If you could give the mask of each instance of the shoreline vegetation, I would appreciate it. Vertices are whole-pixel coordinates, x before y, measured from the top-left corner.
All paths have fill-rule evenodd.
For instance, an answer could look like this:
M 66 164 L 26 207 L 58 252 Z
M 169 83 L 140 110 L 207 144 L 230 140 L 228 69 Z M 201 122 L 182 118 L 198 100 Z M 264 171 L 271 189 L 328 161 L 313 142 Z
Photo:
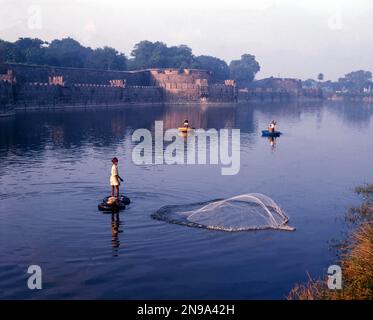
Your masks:
M 373 184 L 369 184 L 355 189 L 356 193 L 363 197 L 362 204 L 358 207 L 351 208 L 346 216 L 347 223 L 355 227 L 354 231 L 337 247 L 337 260 L 336 264 L 340 265 L 342 270 L 342 290 L 330 290 L 327 286 L 327 280 L 315 280 L 311 279 L 305 284 L 296 284 L 290 292 L 287 298 L 289 300 L 373 300 Z
M 183 44 L 170 46 L 160 41 L 153 41 L 143 40 L 135 44 L 132 51 L 127 55 L 114 48 L 107 46 L 93 48 L 83 45 L 76 40 L 70 37 L 59 39 L 55 39 L 49 42 L 38 38 L 21 37 L 13 42 L 0 39 L 0 81 L 2 64 L 12 63 L 23 64 L 30 66 L 47 66 L 55 68 L 76 68 L 89 70 L 112 71 L 133 71 L 164 68 L 177 69 L 195 69 L 206 70 L 210 72 L 214 81 L 221 83 L 228 79 L 234 80 L 239 88 L 263 91 L 278 91 L 291 92 L 295 90 L 306 90 L 311 96 L 321 90 L 326 99 L 341 100 L 352 100 L 373 102 L 373 90 L 372 71 L 356 70 L 348 73 L 336 80 L 326 80 L 324 73 L 319 73 L 315 79 L 277 78 L 272 76 L 268 78 L 257 80 L 256 75 L 261 69 L 260 63 L 255 55 L 245 52 L 235 60 L 227 61 L 211 55 L 196 55 L 190 47 Z
M 76 40 L 70 37 L 59 39 L 55 39 L 49 42 L 38 38 L 21 37 L 13 42 L 0 39 L 0 68 L 2 63 L 17 63 L 29 65 L 99 70 L 104 71 L 136 71 L 154 68 L 186 69 L 198 69 L 211 71 L 215 81 L 223 81 L 227 79 L 233 79 L 239 83 L 247 84 L 252 82 L 261 67 L 255 56 L 244 52 L 238 59 L 228 62 L 212 55 L 195 55 L 192 49 L 186 45 L 169 46 L 161 41 L 153 41 L 144 40 L 135 44 L 129 56 L 111 47 L 93 48 L 83 45 Z

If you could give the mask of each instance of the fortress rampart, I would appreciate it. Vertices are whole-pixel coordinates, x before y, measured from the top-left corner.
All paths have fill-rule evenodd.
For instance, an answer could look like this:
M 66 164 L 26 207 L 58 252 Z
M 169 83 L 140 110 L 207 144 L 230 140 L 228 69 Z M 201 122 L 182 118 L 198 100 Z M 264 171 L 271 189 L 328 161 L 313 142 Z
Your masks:
M 234 102 L 237 96 L 235 82 L 230 79 L 224 83 L 213 83 L 211 73 L 205 70 L 189 69 L 151 69 L 135 71 L 108 71 L 88 69 L 53 67 L 8 63 L 0 66 L 0 104 L 5 105 L 13 105 L 17 107 L 40 106 L 57 106 L 81 104 L 90 105 L 132 103 L 152 103 L 223 102 Z

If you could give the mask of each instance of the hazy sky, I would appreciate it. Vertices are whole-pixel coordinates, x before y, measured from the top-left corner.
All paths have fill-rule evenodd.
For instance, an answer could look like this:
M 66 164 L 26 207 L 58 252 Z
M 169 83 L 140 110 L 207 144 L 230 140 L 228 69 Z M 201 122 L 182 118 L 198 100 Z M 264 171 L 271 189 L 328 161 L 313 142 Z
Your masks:
M 323 72 L 327 79 L 335 79 L 352 70 L 364 69 L 373 71 L 373 1 L 369 0 L 213 0 L 100 0 L 41 0 L 37 1 L 17 0 L 0 0 L 0 39 L 13 41 L 20 37 L 36 37 L 46 40 L 71 36 L 83 44 L 93 47 L 108 45 L 129 55 L 135 43 L 141 40 L 162 41 L 170 45 L 186 44 L 191 47 L 195 55 L 206 54 L 216 56 L 228 61 L 239 58 L 242 53 L 254 54 L 262 67 L 257 79 L 272 75 L 286 77 L 315 78 L 319 72 Z

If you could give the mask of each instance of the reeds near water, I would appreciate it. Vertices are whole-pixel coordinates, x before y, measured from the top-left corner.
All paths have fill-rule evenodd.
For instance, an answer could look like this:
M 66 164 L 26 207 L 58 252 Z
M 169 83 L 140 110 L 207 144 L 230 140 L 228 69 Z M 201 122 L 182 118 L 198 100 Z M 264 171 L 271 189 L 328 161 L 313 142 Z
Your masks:
M 346 220 L 350 223 L 357 225 L 355 229 L 348 237 L 338 248 L 338 261 L 335 263 L 341 266 L 342 272 L 343 285 L 341 290 L 329 290 L 326 279 L 322 280 L 315 280 L 311 279 L 305 284 L 296 284 L 287 297 L 290 300 L 373 300 L 373 184 L 356 188 L 356 192 L 363 197 L 363 202 L 359 207 L 351 209 L 346 216 Z

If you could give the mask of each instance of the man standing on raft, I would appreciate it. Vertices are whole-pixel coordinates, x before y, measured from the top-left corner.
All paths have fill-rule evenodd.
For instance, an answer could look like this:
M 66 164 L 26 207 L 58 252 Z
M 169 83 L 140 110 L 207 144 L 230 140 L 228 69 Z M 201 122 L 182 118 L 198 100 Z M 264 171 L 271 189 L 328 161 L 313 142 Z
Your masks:
M 119 198 L 119 191 L 120 181 L 123 182 L 124 180 L 119 176 L 118 169 L 118 160 L 115 156 L 112 160 L 113 165 L 112 166 L 111 171 L 110 182 L 112 190 L 112 194 L 111 192 L 112 197 L 114 197 L 114 189 L 116 189 L 116 197 Z

